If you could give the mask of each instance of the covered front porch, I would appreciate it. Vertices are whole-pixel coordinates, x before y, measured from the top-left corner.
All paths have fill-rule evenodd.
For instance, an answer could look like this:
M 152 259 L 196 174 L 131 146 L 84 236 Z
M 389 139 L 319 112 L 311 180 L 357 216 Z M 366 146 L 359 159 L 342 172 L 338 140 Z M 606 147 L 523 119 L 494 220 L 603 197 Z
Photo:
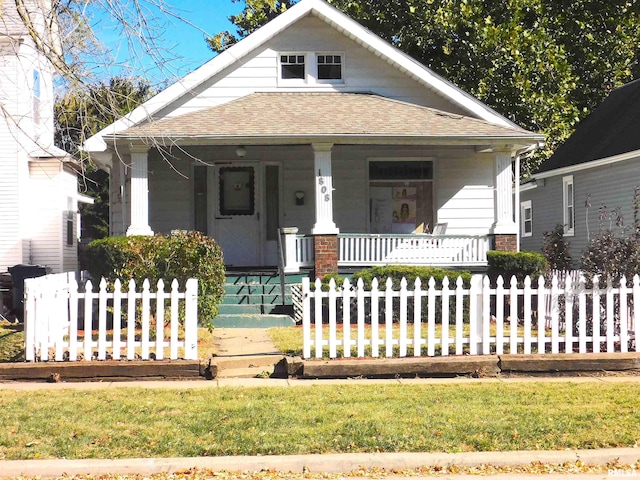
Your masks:
M 257 93 L 217 107 L 147 123 L 106 137 L 103 164 L 111 165 L 111 234 L 144 235 L 169 232 L 176 229 L 201 231 L 218 241 L 228 267 L 273 266 L 283 263 L 288 271 L 311 267 L 317 276 L 338 272 L 338 268 L 388 264 L 412 264 L 472 268 L 485 266 L 487 249 L 515 250 L 517 246 L 512 191 L 514 177 L 513 160 L 537 143 L 539 136 L 510 125 L 497 125 L 480 120 L 366 94 Z M 278 231 L 287 232 L 283 244 Z

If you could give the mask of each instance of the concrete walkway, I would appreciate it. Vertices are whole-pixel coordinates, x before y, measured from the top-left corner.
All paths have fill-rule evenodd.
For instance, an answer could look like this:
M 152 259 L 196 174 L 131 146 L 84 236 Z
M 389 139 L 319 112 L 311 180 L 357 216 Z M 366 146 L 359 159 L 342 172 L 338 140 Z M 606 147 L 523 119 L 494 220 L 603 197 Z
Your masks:
M 388 471 L 416 469 L 434 466 L 446 466 L 477 467 L 482 465 L 503 466 L 527 465 L 536 462 L 548 464 L 562 464 L 579 461 L 587 465 L 603 465 L 616 461 L 620 464 L 635 465 L 640 458 L 640 449 L 630 448 L 613 449 L 546 451 L 482 452 L 450 453 L 369 453 L 279 456 L 239 456 L 217 457 L 127 459 L 43 460 L 0 461 L 0 474 L 5 478 L 28 476 L 50 477 L 89 474 L 93 475 L 124 474 L 150 475 L 160 473 L 184 472 L 192 468 L 232 472 L 255 472 L 269 470 L 287 473 L 318 472 L 347 474 L 359 469 L 383 468 Z M 544 478 L 607 478 L 607 474 L 567 474 L 553 477 L 539 475 Z M 499 478 L 531 478 L 532 474 L 520 475 L 499 475 Z M 478 476 L 464 475 L 443 475 L 438 478 L 473 478 Z M 634 472 L 640 476 L 640 472 L 627 471 L 627 476 Z
M 214 338 L 214 344 L 219 356 L 227 357 L 232 356 L 257 355 L 280 355 L 281 353 L 275 346 L 268 334 L 266 328 L 216 328 L 213 330 Z

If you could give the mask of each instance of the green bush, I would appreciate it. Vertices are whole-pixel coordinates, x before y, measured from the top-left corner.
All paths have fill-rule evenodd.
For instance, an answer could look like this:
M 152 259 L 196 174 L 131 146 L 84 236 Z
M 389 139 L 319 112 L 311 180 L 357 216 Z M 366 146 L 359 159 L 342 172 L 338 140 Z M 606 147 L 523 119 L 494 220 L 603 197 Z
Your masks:
M 540 275 L 544 275 L 548 269 L 548 262 L 542 254 L 530 252 L 513 252 L 487 251 L 488 267 L 488 274 L 493 285 L 500 274 L 505 282 L 505 285 L 509 285 L 512 276 L 515 276 L 521 285 L 527 275 L 529 275 L 534 283 Z
M 377 278 L 379 283 L 379 289 L 383 291 L 386 287 L 386 282 L 387 278 L 391 278 L 393 282 L 393 288 L 397 290 L 400 286 L 401 279 L 406 277 L 407 283 L 407 288 L 411 290 L 414 288 L 416 278 L 421 278 L 421 288 L 425 290 L 428 286 L 428 282 L 431 277 L 435 279 L 437 289 L 441 289 L 443 277 L 449 277 L 449 288 L 455 288 L 455 284 L 457 280 L 458 276 L 462 277 L 465 287 L 468 288 L 471 278 L 471 273 L 468 271 L 456 271 L 433 267 L 425 266 L 390 265 L 392 266 L 382 266 L 369 268 L 358 272 L 354 274 L 352 283 L 355 285 L 360 277 L 363 281 L 366 289 L 370 289 L 373 278 Z
M 198 232 L 179 232 L 166 236 L 161 235 L 149 236 L 113 237 L 96 240 L 90 243 L 86 251 L 87 268 L 93 278 L 98 279 L 103 277 L 109 281 L 134 279 L 138 285 L 148 278 L 154 288 L 160 278 L 165 281 L 165 289 L 168 290 L 173 279 L 177 279 L 181 290 L 184 289 L 187 278 L 198 278 L 198 302 L 199 316 L 210 320 L 218 314 L 218 306 L 224 293 L 225 268 L 220 247 L 213 239 Z

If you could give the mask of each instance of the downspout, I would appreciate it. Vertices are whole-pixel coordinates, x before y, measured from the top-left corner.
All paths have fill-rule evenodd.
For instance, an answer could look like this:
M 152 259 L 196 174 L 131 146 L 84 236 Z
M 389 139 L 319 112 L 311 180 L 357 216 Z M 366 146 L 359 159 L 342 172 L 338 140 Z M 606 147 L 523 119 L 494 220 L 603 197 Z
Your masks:
M 536 150 L 544 146 L 544 142 L 537 142 L 537 143 L 516 151 L 515 158 L 515 177 L 514 214 L 514 221 L 517 227 L 516 244 L 517 252 L 520 252 L 521 231 L 520 220 L 520 188 L 521 166 L 521 158 L 531 156 Z

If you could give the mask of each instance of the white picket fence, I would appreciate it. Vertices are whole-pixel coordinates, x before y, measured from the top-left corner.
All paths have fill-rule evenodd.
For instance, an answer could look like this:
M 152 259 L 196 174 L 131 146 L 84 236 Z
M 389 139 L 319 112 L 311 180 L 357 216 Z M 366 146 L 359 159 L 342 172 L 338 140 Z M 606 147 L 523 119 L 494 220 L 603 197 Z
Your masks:
M 165 358 L 165 348 L 169 349 L 169 359 L 179 359 L 179 349 L 183 349 L 183 359 L 197 360 L 197 279 L 188 279 L 184 293 L 180 292 L 178 282 L 173 280 L 170 291 L 166 292 L 163 280 L 159 280 L 156 291 L 151 292 L 149 280 L 144 280 L 141 291 L 137 291 L 135 280 L 128 281 L 128 290 L 122 291 L 122 281 L 116 279 L 112 290 L 108 290 L 107 282 L 102 279 L 96 292 L 90 280 L 80 290 L 74 274 L 56 274 L 25 280 L 25 360 L 30 361 L 43 361 L 127 359 L 160 360 Z M 181 328 L 179 318 L 181 302 L 184 304 L 184 324 Z M 152 332 L 152 316 L 156 322 Z M 169 332 L 165 335 L 165 327 L 168 323 Z M 98 322 L 95 329 L 94 318 Z
M 494 289 L 487 276 L 473 275 L 469 289 L 465 287 L 460 276 L 452 287 L 447 277 L 443 280 L 441 289 L 436 289 L 434 278 L 430 279 L 425 290 L 419 278 L 411 290 L 403 278 L 400 290 L 394 290 L 391 279 L 387 279 L 386 288 L 381 290 L 378 281 L 374 279 L 370 290 L 365 290 L 361 278 L 354 287 L 347 279 L 339 289 L 332 279 L 327 292 L 322 290 L 321 281 L 316 279 L 313 290 L 308 279 L 303 280 L 303 358 L 311 358 L 313 349 L 315 358 L 351 357 L 353 347 L 358 357 L 422 356 L 426 347 L 426 356 L 443 355 L 524 353 L 620 352 L 639 351 L 637 340 L 640 334 L 640 309 L 632 307 L 640 302 L 640 278 L 636 275 L 630 288 L 624 278 L 616 288 L 609 281 L 602 287 L 596 276 L 592 288 L 587 288 L 584 276 L 576 282 L 567 274 L 564 285 L 560 286 L 556 276 L 548 287 L 541 276 L 535 287 L 528 276 L 520 289 L 514 276 L 507 287 L 500 276 Z

